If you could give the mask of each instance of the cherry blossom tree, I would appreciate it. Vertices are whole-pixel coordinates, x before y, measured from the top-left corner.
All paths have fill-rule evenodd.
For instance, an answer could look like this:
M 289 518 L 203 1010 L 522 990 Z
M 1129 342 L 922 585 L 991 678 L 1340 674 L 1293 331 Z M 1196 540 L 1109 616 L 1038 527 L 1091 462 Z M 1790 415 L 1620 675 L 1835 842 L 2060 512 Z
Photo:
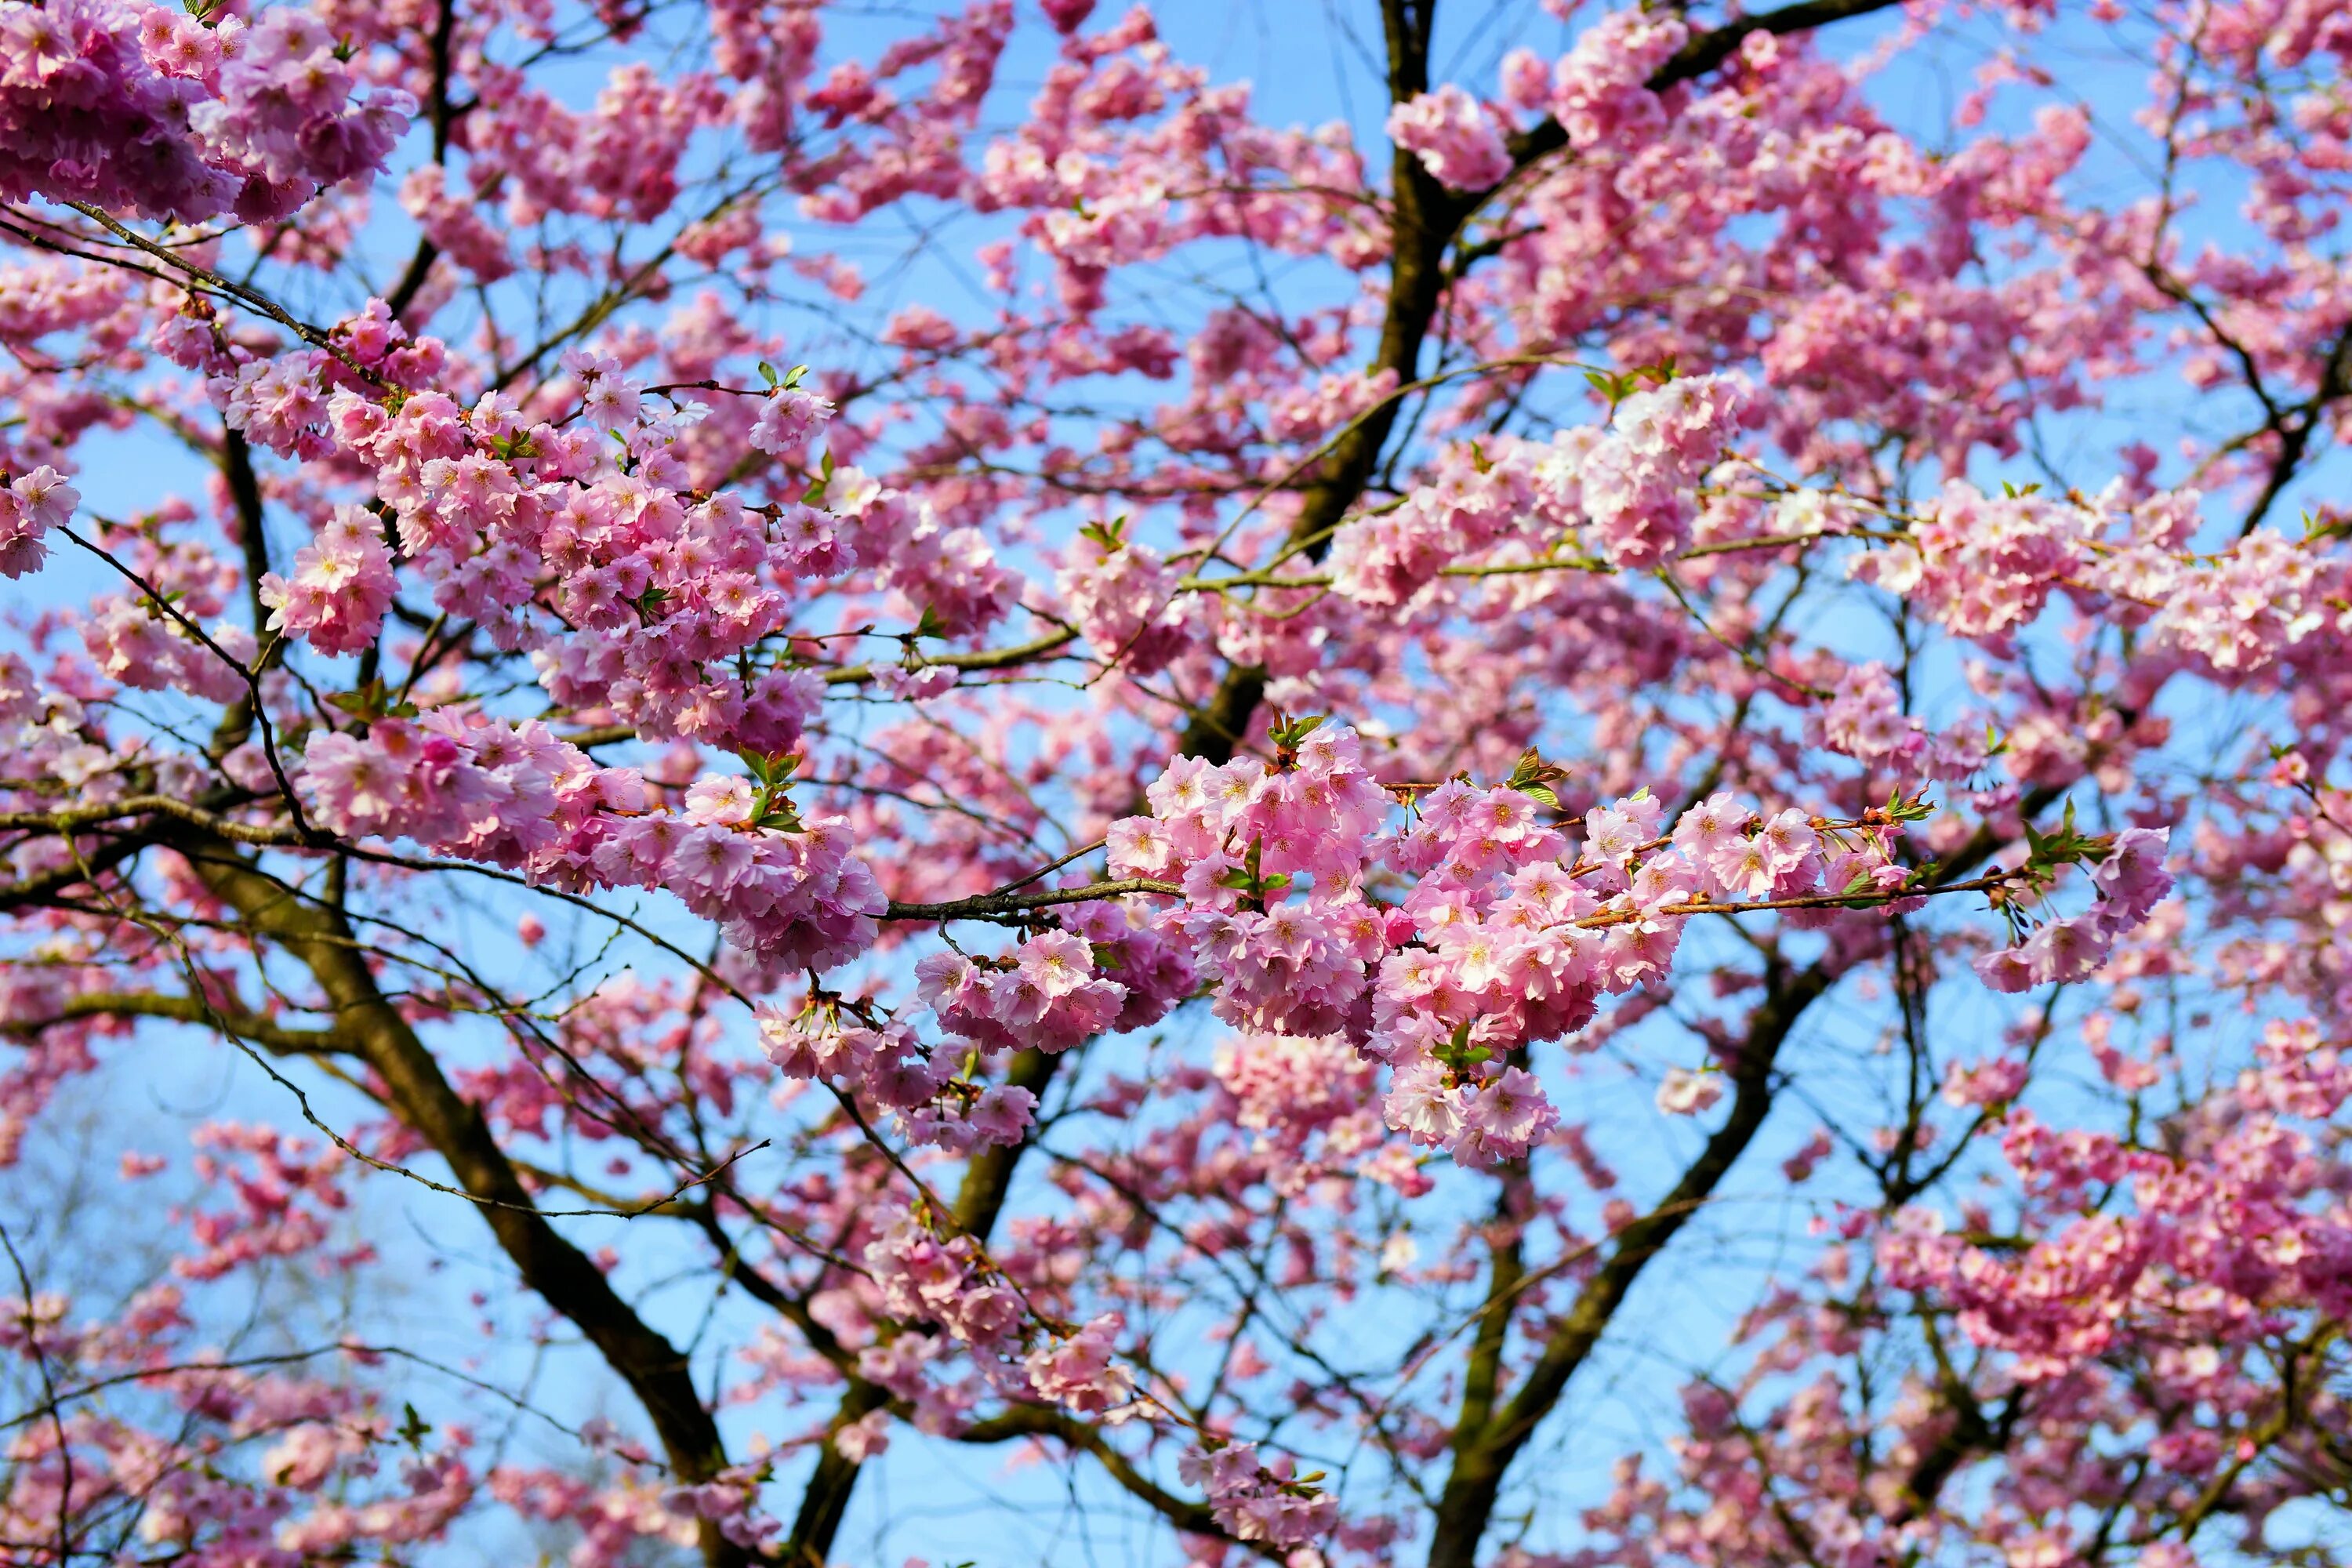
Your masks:
M 1068 1512 L 1132 1524 L 1138 1562 L 1589 1568 L 2339 1562 L 2347 1537 L 2352 1060 L 2352 521 L 2330 460 L 2352 397 L 2352 7 L 2319 0 L 1790 0 L 1762 8 L 1387 0 L 1265 7 L 1287 58 L 1330 48 L 1377 105 L 1313 129 L 1182 47 L 1200 9 L 997 0 L 885 12 L 828 0 L 0 1 L 0 1158 L 121 1184 L 112 1221 L 0 1212 L 0 1560 L 271 1568 L 332 1562 L 826 1564 L 898 1538 L 871 1479 L 971 1457 L 1043 1465 Z M 83 1115 L 204 1061 L 232 1089 L 159 1150 Z M 400 1215 L 471 1262 L 436 1275 Z M 1078 1560 L 979 1535 L 966 1556 Z M 456 1355 L 418 1323 L 479 1322 Z

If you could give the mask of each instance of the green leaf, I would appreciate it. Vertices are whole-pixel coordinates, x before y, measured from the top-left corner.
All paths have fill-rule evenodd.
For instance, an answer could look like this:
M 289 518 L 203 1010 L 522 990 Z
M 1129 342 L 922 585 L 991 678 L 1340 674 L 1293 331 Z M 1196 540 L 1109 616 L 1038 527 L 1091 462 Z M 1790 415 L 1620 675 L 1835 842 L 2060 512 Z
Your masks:
M 422 1438 L 435 1430 L 431 1425 L 423 1420 L 412 1404 L 404 1402 L 404 1422 L 395 1434 L 410 1447 L 421 1453 Z
M 818 475 L 803 494 L 803 503 L 814 506 L 822 504 L 830 481 L 836 469 L 835 461 L 829 449 L 822 458 Z
M 325 700 L 330 705 L 356 718 L 371 721 L 385 717 L 415 717 L 418 710 L 414 703 L 404 702 L 394 705 L 389 703 L 390 691 L 379 677 L 351 691 L 329 694 Z
M 1287 720 L 1278 719 L 1270 730 L 1270 738 L 1279 750 L 1293 751 L 1325 722 L 1325 715 L 1312 714 Z

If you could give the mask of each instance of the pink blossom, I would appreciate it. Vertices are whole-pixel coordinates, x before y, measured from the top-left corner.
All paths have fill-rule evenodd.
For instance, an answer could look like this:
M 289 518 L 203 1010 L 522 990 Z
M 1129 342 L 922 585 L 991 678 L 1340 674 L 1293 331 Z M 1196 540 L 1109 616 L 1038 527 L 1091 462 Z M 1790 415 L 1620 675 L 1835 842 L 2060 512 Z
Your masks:
M 1480 190 L 1498 183 L 1510 173 L 1511 163 L 1500 130 L 1490 113 L 1460 88 L 1448 84 L 1396 106 L 1390 113 L 1386 132 L 1396 144 L 1417 154 L 1432 174 L 1447 185 L 1459 190 Z
M 0 575 L 16 579 L 40 568 L 47 553 L 43 536 L 50 529 L 63 526 L 80 500 L 79 491 L 51 467 L 43 465 L 17 477 L 0 490 Z
M 1721 1074 L 1674 1068 L 1667 1070 L 1655 1097 L 1658 1109 L 1671 1115 L 1695 1115 L 1708 1110 L 1720 1100 L 1723 1090 Z

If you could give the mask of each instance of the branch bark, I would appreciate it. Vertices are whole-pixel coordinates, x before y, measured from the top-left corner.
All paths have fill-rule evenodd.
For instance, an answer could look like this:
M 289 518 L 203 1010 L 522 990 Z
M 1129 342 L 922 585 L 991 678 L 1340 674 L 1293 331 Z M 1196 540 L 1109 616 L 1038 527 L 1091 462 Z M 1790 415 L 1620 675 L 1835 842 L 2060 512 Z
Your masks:
M 1767 997 L 1751 1016 L 1746 1039 L 1730 1070 L 1736 1094 L 1729 1115 L 1664 1199 L 1617 1234 L 1615 1248 L 1556 1326 L 1536 1362 L 1500 1410 L 1472 1433 L 1457 1432 L 1454 1464 L 1439 1500 L 1430 1568 L 1475 1568 L 1477 1552 L 1510 1464 L 1559 1400 L 1576 1372 L 1584 1364 L 1642 1272 L 1706 1201 L 1762 1127 L 1773 1099 L 1771 1078 L 1778 1054 L 1804 1012 L 1832 984 L 1833 973 L 1818 963 L 1794 974 L 1783 970 L 1768 984 Z
M 625 1302 L 598 1267 L 538 1213 L 530 1195 L 478 1107 L 457 1096 L 432 1054 L 379 987 L 348 924 L 339 913 L 296 897 L 226 844 L 188 834 L 172 841 L 210 892 L 239 913 L 256 937 L 272 942 L 308 970 L 336 1014 L 337 1031 L 383 1081 L 392 1110 L 431 1145 L 467 1192 L 481 1199 L 480 1215 L 526 1284 L 579 1328 L 640 1401 L 675 1474 L 687 1482 L 707 1480 L 729 1465 L 719 1427 L 694 1384 L 688 1358 Z M 704 1521 L 699 1547 L 708 1568 L 743 1568 L 753 1557 Z
M 785 1561 L 798 1567 L 823 1568 L 844 1518 L 862 1467 L 828 1442 L 823 1447 L 786 1544 Z M 958 1226 L 966 1234 L 987 1241 L 1008 1197 L 1013 1173 L 1031 1142 L 1013 1146 L 986 1145 L 971 1155 L 953 1210 Z M 1063 1056 L 1027 1048 L 1016 1054 L 1007 1071 L 1006 1083 L 1042 1098 L 1061 1063 Z M 827 1432 L 835 1432 L 889 1403 L 886 1391 L 853 1374 Z M 1125 1458 L 1098 1442 L 1091 1451 L 1117 1476 Z

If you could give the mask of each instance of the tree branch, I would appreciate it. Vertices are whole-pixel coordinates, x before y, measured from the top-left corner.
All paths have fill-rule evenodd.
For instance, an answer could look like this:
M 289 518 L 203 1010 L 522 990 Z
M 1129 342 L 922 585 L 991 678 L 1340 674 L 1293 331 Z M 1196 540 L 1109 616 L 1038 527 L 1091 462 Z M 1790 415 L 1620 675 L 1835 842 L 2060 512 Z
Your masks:
M 646 1412 L 675 1473 L 685 1481 L 707 1480 L 727 1467 L 728 1458 L 715 1421 L 696 1389 L 687 1358 L 623 1300 L 599 1268 L 542 1216 L 478 1106 L 458 1097 L 427 1047 L 381 990 L 341 913 L 298 900 L 225 844 L 205 842 L 191 832 L 175 844 L 210 892 L 238 911 L 257 937 L 269 939 L 307 968 L 336 1012 L 339 1028 L 383 1083 L 390 1108 L 441 1156 L 466 1191 L 482 1199 L 481 1215 L 526 1284 L 576 1325 L 627 1384 Z M 709 1568 L 742 1568 L 752 1557 L 706 1521 L 701 1528 L 701 1552 Z

